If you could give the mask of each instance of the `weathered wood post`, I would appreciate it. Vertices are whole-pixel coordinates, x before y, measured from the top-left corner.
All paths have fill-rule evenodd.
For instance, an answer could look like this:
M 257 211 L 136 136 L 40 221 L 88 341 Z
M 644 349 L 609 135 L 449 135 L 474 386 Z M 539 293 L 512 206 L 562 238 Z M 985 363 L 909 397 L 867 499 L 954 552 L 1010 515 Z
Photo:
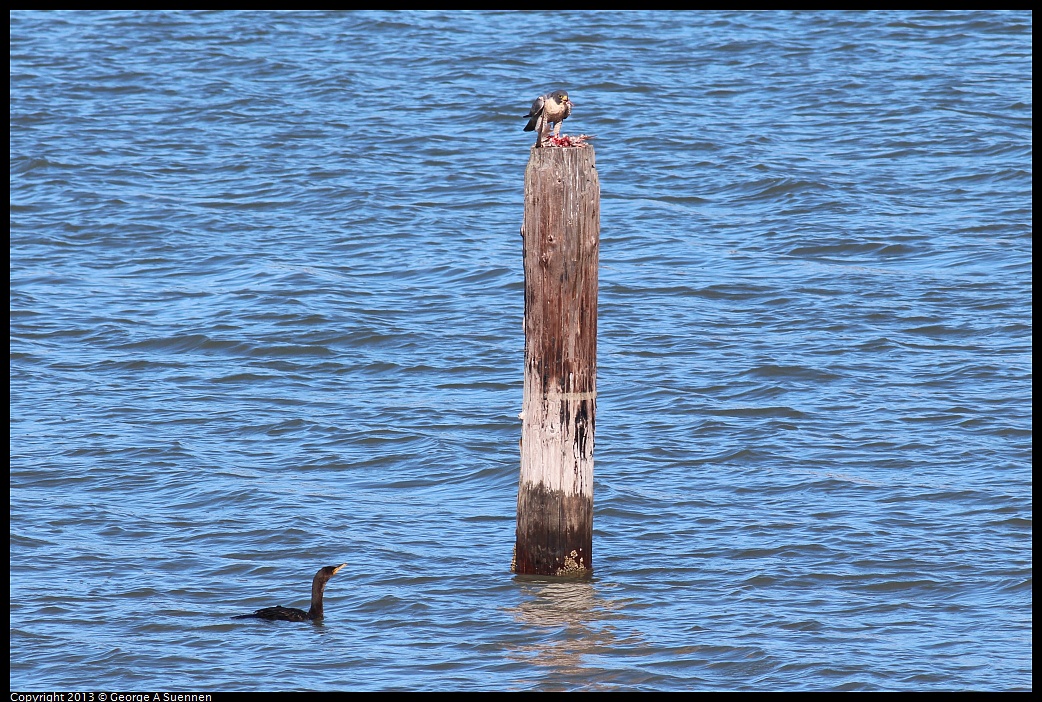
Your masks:
M 599 242 L 599 182 L 592 145 L 532 148 L 525 174 L 523 235 L 525 352 L 520 473 L 515 553 L 512 568 L 518 574 L 559 575 L 583 575 L 592 572 L 593 460 L 596 395 L 596 349 Z

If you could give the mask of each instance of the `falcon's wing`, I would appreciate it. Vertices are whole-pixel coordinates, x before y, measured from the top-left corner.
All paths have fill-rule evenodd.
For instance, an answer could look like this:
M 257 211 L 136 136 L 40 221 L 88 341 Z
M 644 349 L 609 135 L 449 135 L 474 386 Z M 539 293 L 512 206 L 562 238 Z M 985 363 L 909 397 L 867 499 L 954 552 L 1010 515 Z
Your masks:
M 530 118 L 530 120 L 523 131 L 531 131 L 535 130 L 543 114 L 544 102 L 544 96 L 539 96 L 533 103 L 529 113 L 523 117 Z

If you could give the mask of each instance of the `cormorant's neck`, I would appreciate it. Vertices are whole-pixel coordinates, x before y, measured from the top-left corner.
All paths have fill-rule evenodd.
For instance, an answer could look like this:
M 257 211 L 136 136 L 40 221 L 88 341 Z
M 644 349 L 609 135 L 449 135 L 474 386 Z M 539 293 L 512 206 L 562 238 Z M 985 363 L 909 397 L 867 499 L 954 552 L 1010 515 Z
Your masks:
M 323 595 L 325 586 L 327 581 L 317 577 L 313 582 L 311 604 L 309 612 L 309 619 L 314 620 L 322 619 L 324 615 L 323 608 Z

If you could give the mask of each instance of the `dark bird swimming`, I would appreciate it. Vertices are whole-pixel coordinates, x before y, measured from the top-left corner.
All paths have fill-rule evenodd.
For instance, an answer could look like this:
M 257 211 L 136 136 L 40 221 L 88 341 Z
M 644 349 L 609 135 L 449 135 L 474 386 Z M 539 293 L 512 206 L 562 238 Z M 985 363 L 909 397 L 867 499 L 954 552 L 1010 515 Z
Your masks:
M 561 122 L 571 114 L 573 105 L 566 91 L 556 90 L 536 98 L 528 114 L 523 117 L 530 118 L 528 124 L 524 127 L 524 131 L 537 131 L 536 147 L 540 147 L 549 129 L 549 124 L 554 124 L 554 136 L 560 136 Z
M 277 606 L 259 609 L 250 614 L 233 616 L 234 619 L 257 618 L 273 621 L 291 621 L 296 622 L 317 621 L 323 619 L 323 598 L 324 590 L 329 579 L 348 564 L 344 563 L 338 566 L 327 566 L 319 570 L 314 577 L 312 587 L 311 605 L 309 611 L 289 607 Z

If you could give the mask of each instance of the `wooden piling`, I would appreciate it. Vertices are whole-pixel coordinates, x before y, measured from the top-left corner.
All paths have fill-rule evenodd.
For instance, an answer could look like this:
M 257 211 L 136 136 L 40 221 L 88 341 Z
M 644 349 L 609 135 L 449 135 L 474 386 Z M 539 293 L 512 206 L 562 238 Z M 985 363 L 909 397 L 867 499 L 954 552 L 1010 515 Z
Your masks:
M 599 231 L 599 185 L 593 146 L 532 148 L 525 174 L 523 235 L 525 352 L 521 450 L 514 571 L 520 574 L 551 575 L 583 575 L 592 571 L 593 461 L 596 396 L 596 355 Z

